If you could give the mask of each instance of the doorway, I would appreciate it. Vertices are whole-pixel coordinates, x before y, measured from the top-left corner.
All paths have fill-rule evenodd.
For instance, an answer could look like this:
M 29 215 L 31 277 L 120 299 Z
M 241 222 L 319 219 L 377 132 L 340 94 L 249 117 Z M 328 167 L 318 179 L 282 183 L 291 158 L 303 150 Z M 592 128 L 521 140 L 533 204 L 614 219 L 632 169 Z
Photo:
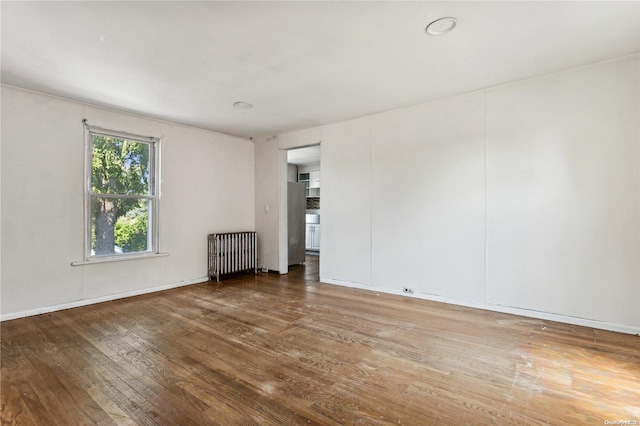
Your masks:
M 310 274 L 314 269 L 316 274 L 319 268 L 321 242 L 321 173 L 320 144 L 287 150 L 287 189 L 288 197 L 287 201 L 288 247 L 288 266 L 304 263 L 309 265 Z M 299 198 L 296 191 L 301 191 L 303 195 Z M 302 251 L 297 244 L 303 243 Z M 303 233 L 299 237 L 299 232 Z

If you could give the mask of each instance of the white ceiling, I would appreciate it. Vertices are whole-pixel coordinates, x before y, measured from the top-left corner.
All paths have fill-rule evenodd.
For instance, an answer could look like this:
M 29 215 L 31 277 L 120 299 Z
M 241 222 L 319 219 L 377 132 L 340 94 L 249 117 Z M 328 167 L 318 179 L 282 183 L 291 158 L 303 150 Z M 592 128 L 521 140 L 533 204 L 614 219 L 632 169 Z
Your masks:
M 7 84 L 245 137 L 275 134 L 330 123 L 486 88 L 539 75 L 640 52 L 640 2 L 551 2 L 396 2 L 186 2 L 1 2 L 1 80 Z M 459 19 L 455 31 L 442 37 L 430 37 L 423 30 L 431 20 L 450 15 Z M 236 100 L 254 103 L 254 109 L 242 110 L 231 107 Z

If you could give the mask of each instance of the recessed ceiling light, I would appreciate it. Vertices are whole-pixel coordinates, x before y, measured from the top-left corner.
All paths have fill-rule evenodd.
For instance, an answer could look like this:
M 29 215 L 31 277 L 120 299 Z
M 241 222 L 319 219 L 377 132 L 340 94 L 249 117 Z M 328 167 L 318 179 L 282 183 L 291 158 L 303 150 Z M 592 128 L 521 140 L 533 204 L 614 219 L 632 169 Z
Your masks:
M 254 106 L 251 103 L 239 101 L 240 102 L 236 102 L 232 105 L 236 108 L 241 109 L 250 109 Z
M 451 31 L 455 28 L 457 22 L 456 18 L 452 17 L 445 17 L 436 20 L 432 22 L 427 26 L 425 30 L 427 34 L 434 36 L 442 35 L 447 33 Z

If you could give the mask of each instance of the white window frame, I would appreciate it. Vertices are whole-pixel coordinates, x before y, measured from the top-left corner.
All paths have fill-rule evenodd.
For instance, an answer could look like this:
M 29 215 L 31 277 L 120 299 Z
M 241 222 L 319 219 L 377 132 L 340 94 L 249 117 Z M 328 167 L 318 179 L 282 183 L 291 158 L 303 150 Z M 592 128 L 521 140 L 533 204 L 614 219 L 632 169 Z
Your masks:
M 85 165 L 84 218 L 85 222 L 84 231 L 84 262 L 75 262 L 71 264 L 94 263 L 133 259 L 161 255 L 159 248 L 160 180 L 160 138 L 138 135 L 126 132 L 111 130 L 89 125 L 85 122 Z M 143 252 L 123 253 L 96 256 L 91 254 L 92 228 L 92 198 L 97 196 L 120 199 L 149 199 L 149 235 L 148 250 Z M 111 194 L 93 193 L 92 188 L 92 175 L 93 135 L 98 135 L 134 141 L 140 143 L 148 144 L 150 148 L 149 157 L 149 180 L 149 194 L 144 195 Z

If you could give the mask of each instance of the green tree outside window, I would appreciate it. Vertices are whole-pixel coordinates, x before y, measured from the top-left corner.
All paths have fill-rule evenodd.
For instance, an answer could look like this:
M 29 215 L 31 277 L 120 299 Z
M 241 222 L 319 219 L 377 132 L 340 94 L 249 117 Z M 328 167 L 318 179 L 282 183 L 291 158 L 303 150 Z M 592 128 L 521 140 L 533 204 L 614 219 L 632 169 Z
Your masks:
M 142 252 L 150 250 L 150 225 L 149 217 L 153 199 L 151 181 L 151 144 L 143 142 L 91 133 L 92 148 L 91 167 L 91 209 L 92 213 L 91 222 L 91 247 L 94 255 L 112 255 L 117 253 Z

